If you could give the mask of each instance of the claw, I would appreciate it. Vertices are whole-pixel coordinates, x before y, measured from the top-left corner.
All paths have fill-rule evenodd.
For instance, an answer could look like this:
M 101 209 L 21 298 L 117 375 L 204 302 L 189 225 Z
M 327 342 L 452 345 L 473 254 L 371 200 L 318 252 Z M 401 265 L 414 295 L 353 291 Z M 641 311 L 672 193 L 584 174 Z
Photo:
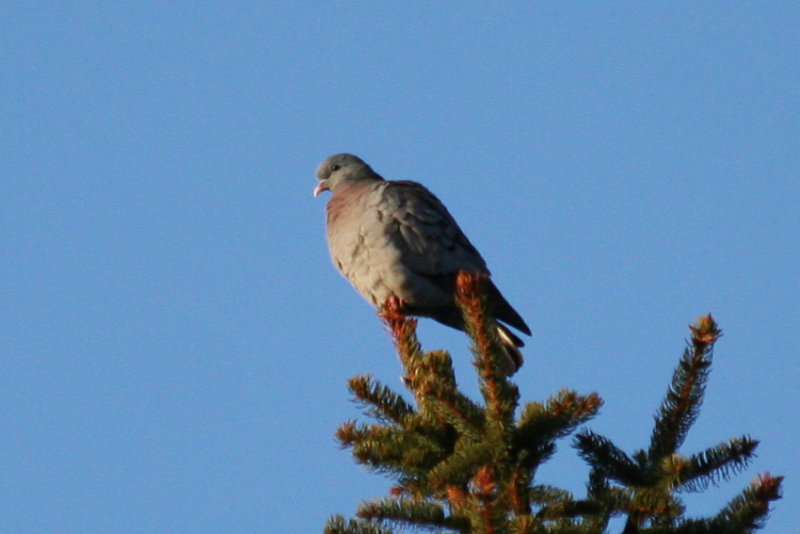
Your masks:
M 403 320 L 406 315 L 403 311 L 405 307 L 405 301 L 394 295 L 390 295 L 386 300 L 378 315 L 387 320 Z

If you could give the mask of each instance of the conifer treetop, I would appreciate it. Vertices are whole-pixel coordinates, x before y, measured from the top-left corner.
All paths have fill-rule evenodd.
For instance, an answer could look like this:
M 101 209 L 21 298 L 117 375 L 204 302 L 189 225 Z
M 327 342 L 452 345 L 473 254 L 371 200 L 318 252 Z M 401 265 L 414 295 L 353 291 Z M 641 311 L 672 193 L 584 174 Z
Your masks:
M 393 480 L 388 496 L 361 503 L 353 520 L 334 515 L 326 526 L 326 533 L 379 534 L 412 530 L 469 534 L 506 533 L 605 533 L 612 517 L 625 517 L 624 533 L 747 533 L 763 526 L 771 502 L 780 498 L 781 478 L 764 473 L 714 516 L 703 519 L 688 519 L 679 492 L 700 491 L 744 469 L 752 458 L 758 442 L 744 435 L 694 454 L 678 450 L 698 415 L 710 369 L 714 345 L 721 333 L 710 314 L 689 327 L 692 334 L 657 414 L 649 446 L 629 455 L 610 440 L 585 428 L 575 436 L 572 443 L 589 467 L 586 495 L 578 497 L 559 487 L 537 483 L 536 470 L 554 454 L 558 442 L 595 417 L 603 401 L 596 393 L 582 395 L 565 388 L 544 401 L 519 404 L 519 388 L 510 380 L 503 351 L 485 294 L 485 275 L 461 272 L 457 279 L 457 299 L 472 346 L 473 362 L 482 398 L 475 401 L 459 390 L 449 353 L 439 350 L 424 352 L 416 335 L 416 320 L 402 314 L 402 303 L 390 298 L 379 313 L 391 335 L 403 369 L 403 383 L 412 397 L 411 402 L 367 374 L 356 376 L 349 381 L 350 390 L 373 423 L 348 422 L 340 425 L 335 435 L 343 447 L 351 449 L 356 462 Z

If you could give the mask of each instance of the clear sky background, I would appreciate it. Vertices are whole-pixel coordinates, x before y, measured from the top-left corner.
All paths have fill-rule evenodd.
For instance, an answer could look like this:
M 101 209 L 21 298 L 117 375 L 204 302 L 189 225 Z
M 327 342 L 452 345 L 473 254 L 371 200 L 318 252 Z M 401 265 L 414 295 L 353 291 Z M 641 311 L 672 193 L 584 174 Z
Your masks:
M 353 514 L 359 501 L 385 495 L 391 483 L 358 467 L 332 438 L 337 424 L 360 415 L 344 388 L 348 377 L 368 372 L 399 390 L 400 365 L 374 312 L 331 267 L 324 236 L 324 198 L 313 199 L 314 169 L 325 156 L 345 150 L 359 155 L 387 178 L 420 180 L 442 199 L 488 262 L 497 283 L 534 330 L 518 380 L 524 401 L 541 400 L 563 387 L 600 393 L 606 404 L 589 426 L 630 451 L 647 445 L 652 423 L 694 318 L 711 311 L 723 328 L 703 410 L 683 449 L 689 454 L 745 433 L 761 440 L 757 458 L 745 472 L 703 494 L 686 496 L 690 515 L 712 514 L 761 472 L 786 475 L 784 499 L 776 504 L 766 532 L 798 533 L 800 496 L 800 3 L 528 3 L 18 2 L 3 5 L 0 26 L 0 533 L 319 532 L 331 513 Z M 425 349 L 451 349 L 463 389 L 476 394 L 466 336 L 428 321 L 419 330 Z M 582 493 L 587 470 L 566 439 L 538 479 Z

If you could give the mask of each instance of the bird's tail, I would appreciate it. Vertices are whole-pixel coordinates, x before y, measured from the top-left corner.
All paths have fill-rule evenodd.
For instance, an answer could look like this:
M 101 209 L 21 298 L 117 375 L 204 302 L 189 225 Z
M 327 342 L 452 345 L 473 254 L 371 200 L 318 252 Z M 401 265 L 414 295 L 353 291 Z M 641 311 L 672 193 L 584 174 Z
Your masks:
M 522 354 L 519 348 L 524 345 L 521 339 L 508 330 L 503 324 L 497 324 L 498 331 L 498 335 L 501 345 L 506 357 L 506 362 L 507 376 L 513 375 L 522 365 L 524 361 Z

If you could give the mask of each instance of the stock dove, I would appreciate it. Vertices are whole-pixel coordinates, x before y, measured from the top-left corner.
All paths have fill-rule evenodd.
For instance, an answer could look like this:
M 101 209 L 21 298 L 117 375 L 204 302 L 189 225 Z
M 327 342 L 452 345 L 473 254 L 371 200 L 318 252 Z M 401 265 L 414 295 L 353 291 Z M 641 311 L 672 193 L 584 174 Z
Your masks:
M 391 295 L 400 299 L 402 313 L 428 317 L 453 328 L 464 330 L 462 314 L 455 302 L 456 276 L 460 270 L 490 275 L 484 260 L 469 241 L 445 207 L 433 194 L 420 184 L 409 181 L 386 181 L 355 155 L 338 154 L 329 157 L 319 165 L 317 172 L 318 184 L 314 190 L 315 197 L 324 191 L 330 191 L 332 196 L 327 205 L 327 236 L 331 257 L 335 266 L 368 302 L 380 309 Z M 513 309 L 490 279 L 487 283 L 488 298 L 494 318 L 530 335 L 530 330 L 518 313 Z M 518 348 L 524 343 L 504 325 L 498 323 L 498 335 L 507 357 L 511 374 L 522 365 L 523 359 Z

